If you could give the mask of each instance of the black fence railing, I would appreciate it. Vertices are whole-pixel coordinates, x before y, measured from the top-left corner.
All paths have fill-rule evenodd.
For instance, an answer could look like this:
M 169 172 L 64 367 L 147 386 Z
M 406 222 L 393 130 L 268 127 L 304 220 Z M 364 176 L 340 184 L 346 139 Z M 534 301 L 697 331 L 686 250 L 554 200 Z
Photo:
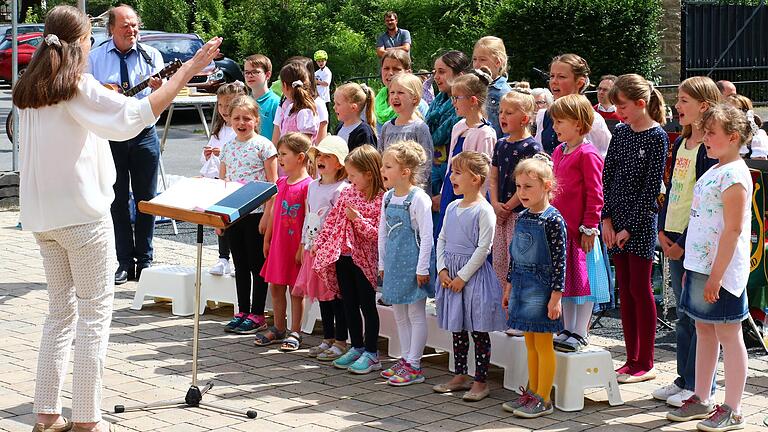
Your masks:
M 768 26 L 768 8 L 763 1 L 755 6 L 706 4 L 691 2 L 683 3 L 681 36 L 682 60 L 681 79 L 698 75 L 710 76 L 714 80 L 726 80 L 742 83 L 738 89 L 740 93 L 761 104 L 768 103 L 768 86 L 765 81 L 768 80 L 768 40 L 764 31 Z

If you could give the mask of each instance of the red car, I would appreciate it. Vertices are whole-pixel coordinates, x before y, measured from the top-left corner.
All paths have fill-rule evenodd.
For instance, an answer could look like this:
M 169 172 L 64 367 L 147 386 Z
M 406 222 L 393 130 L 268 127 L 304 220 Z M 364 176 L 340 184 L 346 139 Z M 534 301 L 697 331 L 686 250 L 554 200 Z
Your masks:
M 19 74 L 23 73 L 24 70 L 30 61 L 35 51 L 43 39 L 41 31 L 32 33 L 20 34 L 18 37 L 18 66 Z M 0 44 L 0 80 L 8 82 L 12 81 L 12 41 L 11 37 L 6 37 Z

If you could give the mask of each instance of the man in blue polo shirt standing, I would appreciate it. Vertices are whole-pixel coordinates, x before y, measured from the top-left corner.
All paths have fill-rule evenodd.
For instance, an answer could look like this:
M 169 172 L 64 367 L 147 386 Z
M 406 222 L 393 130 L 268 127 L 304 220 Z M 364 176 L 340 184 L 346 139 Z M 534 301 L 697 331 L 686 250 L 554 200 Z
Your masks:
M 388 50 L 397 49 L 410 53 L 411 45 L 411 36 L 409 30 L 398 28 L 398 20 L 396 12 L 392 11 L 387 11 L 385 14 L 385 24 L 387 28 L 387 31 L 380 35 L 377 41 L 377 54 L 380 59 Z
M 138 279 L 143 269 L 151 265 L 153 257 L 152 243 L 155 223 L 155 216 L 136 212 L 135 227 L 131 224 L 129 206 L 129 183 L 136 203 L 155 198 L 159 166 L 160 148 L 155 126 L 150 126 L 130 140 L 118 142 L 110 141 L 117 177 L 113 187 L 115 198 L 111 206 L 111 214 L 114 226 L 117 258 L 119 266 L 115 274 L 115 284 L 121 284 L 130 279 Z M 87 71 L 103 84 L 116 84 L 124 91 L 142 82 L 163 69 L 164 63 L 160 52 L 150 46 L 138 44 L 139 18 L 131 6 L 122 5 L 109 10 L 108 31 L 111 37 L 109 41 L 91 51 Z M 162 82 L 159 78 L 151 78 L 148 88 L 133 96 L 140 99 L 148 96 L 152 90 L 159 88 Z

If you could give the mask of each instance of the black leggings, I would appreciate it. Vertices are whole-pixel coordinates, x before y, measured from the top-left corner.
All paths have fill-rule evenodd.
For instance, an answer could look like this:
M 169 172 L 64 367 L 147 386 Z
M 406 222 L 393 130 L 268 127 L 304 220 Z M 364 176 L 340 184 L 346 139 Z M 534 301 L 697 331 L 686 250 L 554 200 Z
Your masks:
M 472 332 L 472 336 L 475 346 L 475 364 L 476 364 L 474 381 L 482 383 L 485 382 L 490 362 L 491 348 L 489 333 L 485 332 Z M 467 331 L 453 332 L 453 341 L 455 368 L 455 375 L 466 375 L 468 370 L 467 361 L 469 346 L 469 336 Z
M 239 311 L 247 314 L 264 315 L 264 311 L 268 286 L 264 279 L 259 275 L 265 262 L 263 251 L 264 236 L 259 231 L 259 224 L 262 217 L 261 213 L 247 215 L 224 231 L 231 250 L 234 264 L 236 268 L 236 283 Z
M 218 236 L 218 243 L 219 259 L 225 259 L 229 260 L 230 256 L 230 248 L 228 238 L 225 234 L 221 236 Z
M 331 340 L 346 341 L 348 337 L 348 333 L 346 323 L 344 304 L 341 299 L 336 299 L 329 301 L 319 301 L 323 328 L 324 339 Z
M 377 354 L 378 348 L 379 320 L 375 297 L 375 291 L 359 267 L 355 264 L 350 256 L 341 256 L 336 263 L 337 277 L 342 297 L 352 348 L 364 348 L 367 352 Z M 365 325 L 365 331 L 363 339 L 363 318 Z M 360 314 L 362 310 L 362 320 Z

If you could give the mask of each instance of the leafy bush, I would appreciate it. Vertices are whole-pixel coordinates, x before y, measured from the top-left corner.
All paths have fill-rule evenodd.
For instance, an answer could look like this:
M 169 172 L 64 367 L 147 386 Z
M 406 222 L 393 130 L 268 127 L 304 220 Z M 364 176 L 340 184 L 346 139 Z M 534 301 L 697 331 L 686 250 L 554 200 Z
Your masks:
M 137 0 L 138 11 L 144 27 L 150 29 L 156 29 L 171 32 L 186 33 L 190 29 L 188 24 L 190 11 L 188 3 L 184 0 Z
M 660 0 L 503 0 L 489 29 L 489 33 L 498 35 L 504 40 L 511 61 L 509 74 L 512 79 L 532 77 L 531 67 L 537 67 L 546 70 L 553 55 L 569 52 L 576 53 L 587 60 L 595 77 L 609 73 L 617 75 L 632 72 L 653 79 L 661 62 L 659 55 L 659 23 L 663 12 Z

